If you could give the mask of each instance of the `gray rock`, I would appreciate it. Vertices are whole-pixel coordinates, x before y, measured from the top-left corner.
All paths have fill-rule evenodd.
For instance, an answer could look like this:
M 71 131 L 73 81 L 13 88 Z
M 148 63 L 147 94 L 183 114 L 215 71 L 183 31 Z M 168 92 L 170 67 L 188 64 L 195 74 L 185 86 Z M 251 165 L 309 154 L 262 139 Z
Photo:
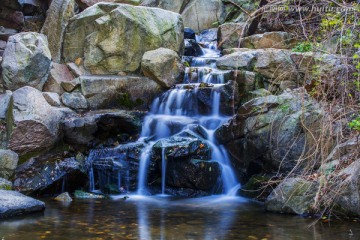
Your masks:
M 311 133 L 315 135 L 319 132 L 321 120 L 325 113 L 316 102 L 307 95 L 304 89 L 300 88 L 293 91 L 286 92 L 278 96 L 272 95 L 260 97 L 251 100 L 240 107 L 236 115 L 227 123 L 217 129 L 216 136 L 221 143 L 226 144 L 233 163 L 239 173 L 245 173 L 250 165 L 258 167 L 259 171 L 267 173 L 275 173 L 279 171 L 285 174 L 292 170 L 297 164 L 297 159 L 304 158 L 311 153 L 310 149 L 314 146 L 310 140 L 309 129 L 311 129 Z M 303 165 L 298 164 L 298 171 Z
M 20 165 L 17 168 L 13 180 L 14 189 L 16 189 L 24 194 L 39 193 L 48 190 L 53 193 L 57 188 L 57 186 L 61 185 L 64 177 L 74 180 L 68 182 L 67 185 L 71 185 L 71 189 L 76 189 L 84 187 L 87 178 L 84 172 L 83 162 L 78 161 L 74 158 L 64 158 L 61 154 L 49 153 L 36 158 L 34 157 Z
M 66 64 L 67 66 L 75 77 L 78 77 L 82 75 L 86 74 L 86 70 L 85 69 L 82 65 L 80 66 L 79 66 L 76 64 L 72 62 Z
M 48 8 L 46 19 L 44 24 L 41 30 L 41 33 L 47 36 L 49 43 L 49 48 L 54 62 L 59 63 L 61 58 L 61 52 L 63 40 L 65 29 L 70 19 L 74 16 L 75 12 L 75 0 L 53 0 L 50 5 L 49 10 Z
M 81 76 L 80 78 L 82 92 L 89 104 L 90 109 L 104 109 L 109 108 L 132 109 L 146 109 L 152 102 L 155 97 L 163 91 L 161 87 L 156 82 L 145 77 L 129 76 Z
M 298 80 L 300 77 L 307 73 L 309 82 L 321 78 L 328 78 L 329 76 L 336 81 L 340 81 L 346 72 L 346 68 L 341 63 L 341 57 L 337 55 L 307 52 L 308 53 L 295 53 L 285 49 L 277 49 L 269 48 L 267 49 L 231 49 L 231 53 L 222 57 L 217 60 L 217 66 L 221 69 L 245 70 L 254 72 L 259 74 L 271 85 L 272 89 L 268 89 L 272 92 L 277 92 L 282 91 L 290 87 L 292 89 L 302 86 L 303 82 Z M 314 66 L 316 66 L 317 70 L 313 71 Z
M 167 162 L 167 166 L 166 185 L 170 187 L 177 188 L 186 188 L 199 190 L 206 191 L 211 194 L 218 186 L 219 181 L 220 183 L 222 168 L 218 162 L 207 161 L 197 160 L 183 160 L 181 161 L 177 160 L 170 160 Z
M 19 157 L 17 156 L 19 155 L 14 152 L 9 150 L 0 150 L 0 178 L 3 178 L 8 179 L 13 175 L 16 168 L 18 164 Z
M 256 61 L 257 57 L 257 52 L 255 51 L 243 51 L 241 52 L 237 52 L 227 55 L 224 56 L 218 59 L 216 65 L 221 69 L 246 70 L 253 71 L 253 65 Z
M 215 27 L 220 24 L 224 22 L 226 13 L 225 6 L 222 1 L 214 0 L 198 0 L 194 1 L 188 0 L 160 0 L 162 1 L 154 0 L 145 0 L 140 4 L 144 6 L 156 7 L 171 11 L 173 12 L 180 13 L 184 22 L 184 26 L 191 28 L 196 32 L 200 32 L 203 30 Z
M 61 96 L 61 100 L 64 105 L 70 108 L 77 110 L 84 110 L 88 108 L 88 104 L 86 99 L 81 93 L 77 92 L 68 93 L 66 92 Z
M 186 131 L 170 138 L 159 140 L 153 147 L 152 161 L 156 162 L 154 165 L 158 166 L 158 172 L 161 172 L 163 157 L 164 155 L 167 166 L 166 183 L 166 187 L 179 188 L 187 188 L 205 191 L 211 193 L 214 188 L 218 187 L 217 184 L 221 175 L 221 166 L 216 162 L 210 161 L 211 157 L 211 148 L 205 140 L 196 137 L 196 134 L 190 131 Z
M 103 134 L 108 133 L 108 137 L 117 137 L 118 134 L 123 134 L 125 133 L 130 135 L 139 134 L 141 131 L 141 117 L 138 113 L 123 111 L 93 111 L 88 113 L 83 116 L 76 116 L 68 118 L 63 121 L 64 129 L 64 138 L 65 142 L 70 144 L 85 145 L 91 144 L 92 141 L 96 139 L 96 133 L 101 133 Z
M 225 7 L 222 1 L 214 0 L 199 0 L 195 1 L 190 1 L 181 13 L 181 15 L 184 21 L 184 26 L 192 28 L 195 32 L 200 32 L 203 30 L 215 27 L 220 24 L 225 20 Z
M 13 92 L 12 98 L 9 117 L 7 123 L 7 128 L 9 132 L 9 143 L 8 148 L 16 152 L 21 156 L 30 153 L 32 153 L 47 149 L 53 146 L 59 138 L 60 128 L 60 123 L 62 118 L 65 117 L 65 112 L 60 109 L 51 106 L 46 100 L 41 92 L 31 87 L 24 87 Z
M 8 89 L 13 91 L 24 86 L 30 86 L 36 88 L 41 91 L 46 80 L 47 80 L 51 62 L 51 55 L 48 47 L 48 43 L 45 35 L 29 32 L 23 32 L 15 35 L 9 38 L 3 57 L 2 68 L 2 75 L 5 87 Z
M 294 214 L 309 214 L 313 213 L 313 207 L 315 202 L 315 198 L 319 185 L 317 182 L 308 181 L 300 178 L 288 178 L 283 181 L 269 196 L 266 200 L 265 207 L 267 211 L 287 213 Z
M 338 173 L 336 173 L 336 177 L 340 178 L 333 187 L 334 191 L 336 188 L 336 196 L 329 194 L 323 198 L 331 199 L 334 201 L 334 205 L 338 207 L 340 211 L 341 211 L 347 215 L 354 216 L 360 216 L 360 195 L 358 190 L 360 185 L 360 159 L 357 159 L 350 165 L 343 169 Z M 336 166 L 332 166 L 332 169 L 327 169 L 326 173 L 332 174 Z
M 80 82 L 79 78 L 77 78 L 71 81 L 61 82 L 61 87 L 67 92 L 71 92 L 75 90 L 76 88 L 80 86 Z
M 45 208 L 45 203 L 26 196 L 18 192 L 12 191 L 10 191 L 0 190 L 0 218 L 6 218 L 29 213 L 43 211 Z
M 43 95 L 46 100 L 51 106 L 58 107 L 61 105 L 60 99 L 60 95 L 59 97 L 58 93 L 52 92 L 43 92 Z
M 93 167 L 94 173 L 97 177 L 95 181 L 100 178 L 107 176 L 111 176 L 111 178 L 118 178 L 118 172 L 120 172 L 121 182 L 125 181 L 129 183 L 129 191 L 135 191 L 137 186 L 138 180 L 139 163 L 141 156 L 142 149 L 144 148 L 144 143 L 140 142 L 133 142 L 121 145 L 114 148 L 109 148 L 95 149 L 91 150 L 88 158 L 87 159 L 87 164 L 89 164 Z M 107 184 L 103 181 L 99 181 L 99 188 L 104 192 L 113 192 L 114 189 L 118 193 L 123 191 L 116 187 L 116 189 L 112 188 Z M 150 165 L 148 169 L 148 179 L 152 179 L 152 176 L 155 170 L 156 171 L 154 167 Z M 112 183 L 117 185 L 118 184 L 117 180 L 116 182 L 112 181 Z M 116 167 L 117 171 L 113 171 Z
M 76 59 L 80 58 L 84 59 L 84 67 L 93 74 L 116 74 L 121 71 L 126 72 L 136 72 L 140 67 L 142 57 L 145 52 L 163 47 L 171 49 L 181 54 L 183 50 L 183 26 L 181 18 L 179 14 L 174 13 L 155 8 L 137 7 L 125 4 L 105 3 L 99 3 L 89 8 L 72 18 L 67 28 L 64 42 L 63 55 L 66 62 L 75 62 Z
M 53 63 L 52 64 L 50 72 L 48 79 L 44 85 L 43 90 L 45 92 L 53 92 L 58 93 L 60 96 L 64 91 L 61 85 L 62 82 L 68 82 L 73 81 L 74 77 L 66 65 L 63 64 Z
M 73 201 L 68 192 L 64 192 L 66 193 L 63 193 L 54 198 L 54 200 L 62 202 L 69 202 Z
M 265 32 L 267 33 L 260 34 L 256 34 L 242 39 L 241 43 L 241 47 L 246 48 L 263 49 L 267 48 L 286 49 L 290 49 L 294 47 L 296 42 L 295 37 L 292 35 L 286 32 Z M 225 48 L 238 47 L 238 45 L 236 46 L 228 46 Z
M 184 68 L 178 55 L 175 51 L 169 49 L 163 48 L 156 49 L 158 50 L 149 51 L 145 53 L 142 59 L 141 65 L 141 69 L 144 75 L 154 80 L 163 87 L 168 88 L 172 87 L 181 80 L 184 72 Z
M 168 159 L 177 159 L 182 160 L 192 158 L 196 159 L 209 160 L 211 159 L 211 149 L 205 140 L 193 137 L 177 136 L 172 136 L 174 137 L 159 140 L 153 147 L 153 157 L 157 158 L 161 161 L 162 152 L 163 150 Z
M 241 37 L 245 35 L 244 29 L 245 25 L 244 23 L 226 23 L 224 24 L 219 26 L 218 31 L 218 46 L 222 49 L 232 48 L 236 48 L 240 47 L 240 41 Z
M 6 92 L 0 95 L 0 119 L 6 119 L 7 115 L 8 108 L 10 103 L 11 95 L 12 97 L 12 92 L 10 91 L 6 91 Z

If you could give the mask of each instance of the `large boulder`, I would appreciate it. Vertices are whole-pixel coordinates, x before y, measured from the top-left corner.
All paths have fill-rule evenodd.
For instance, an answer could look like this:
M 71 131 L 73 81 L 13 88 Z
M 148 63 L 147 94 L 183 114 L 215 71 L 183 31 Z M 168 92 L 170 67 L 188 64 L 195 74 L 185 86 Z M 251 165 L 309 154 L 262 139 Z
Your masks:
M 44 193 L 53 194 L 57 193 L 62 187 L 69 191 L 73 191 L 81 187 L 85 186 L 87 178 L 85 172 L 84 174 L 83 162 L 77 160 L 73 157 L 64 158 L 63 154 L 55 153 L 51 153 L 49 154 L 45 154 L 40 157 L 33 158 L 18 166 L 13 179 L 14 183 L 14 189 L 26 194 L 39 193 Z M 66 186 L 62 186 L 64 183 L 63 178 L 67 179 Z
M 129 136 L 134 136 L 141 133 L 141 121 L 142 117 L 139 112 L 121 111 L 115 110 L 113 111 L 93 111 L 86 114 L 85 115 L 75 116 L 68 118 L 63 121 L 64 135 L 64 139 L 66 143 L 74 145 L 89 145 L 97 141 L 97 143 L 114 138 L 114 142 L 116 141 L 121 142 L 121 137 L 125 134 Z
M 314 181 L 309 181 L 299 178 L 288 178 L 283 181 L 269 196 L 266 200 L 265 205 L 266 210 L 268 211 L 285 213 L 296 214 L 309 214 L 313 213 L 313 208 L 315 203 L 315 199 L 318 188 L 318 183 Z
M 218 140 L 227 146 L 233 164 L 239 174 L 240 180 L 245 181 L 253 174 L 261 173 L 274 174 L 288 174 L 296 165 L 300 171 L 302 165 L 296 161 L 301 158 L 305 158 L 311 153 L 314 146 L 310 132 L 315 136 L 319 131 L 321 121 L 325 113 L 317 103 L 307 94 L 303 88 L 292 91 L 286 92 L 278 96 L 274 95 L 259 97 L 249 101 L 239 108 L 237 114 L 227 123 L 217 129 L 216 134 Z
M 267 33 L 260 34 L 256 34 L 245 38 L 241 40 L 241 47 L 245 48 L 256 49 L 272 48 L 281 49 L 289 49 L 293 48 L 296 42 L 295 38 L 296 37 L 286 32 L 265 32 Z M 227 47 L 228 48 L 234 47 L 234 48 L 239 46 L 238 45 L 236 45 Z
M 60 128 L 60 123 L 65 114 L 62 110 L 51 106 L 46 100 L 41 92 L 34 88 L 30 87 L 24 87 L 13 92 L 9 115 L 7 122 L 7 128 L 9 132 L 9 143 L 8 148 L 16 152 L 21 156 L 30 153 L 32 153 L 47 149 L 53 146 L 59 138 Z
M 262 76 L 269 86 L 269 90 L 273 92 L 281 91 L 290 88 L 292 89 L 304 85 L 313 80 L 318 81 L 319 79 L 323 80 L 324 84 L 330 84 L 329 76 L 331 76 L 332 81 L 340 81 L 342 76 L 346 73 L 346 68 L 342 65 L 340 56 L 331 54 L 325 54 L 312 52 L 302 53 L 296 53 L 289 50 L 268 48 L 269 49 L 233 49 L 231 54 L 226 55 L 218 59 L 216 64 L 218 68 L 228 70 L 244 70 L 254 72 Z M 303 80 L 305 75 L 307 77 L 306 82 Z
M 10 90 L 15 90 L 24 86 L 30 86 L 42 91 L 42 89 L 44 84 L 48 77 L 51 63 L 51 57 L 46 36 L 41 34 L 29 32 L 23 32 L 10 37 L 3 56 L 2 69 L 2 77 L 6 88 Z
M 8 179 L 13 175 L 16 168 L 18 164 L 18 154 L 10 150 L 0 150 L 0 178 L 3 178 Z
M 166 186 L 172 194 L 179 195 L 181 191 L 178 189 L 191 189 L 204 191 L 204 194 L 210 194 L 217 189 L 220 189 L 221 177 L 222 168 L 218 162 L 210 161 L 212 150 L 209 144 L 204 140 L 200 138 L 192 131 L 184 131 L 175 136 L 168 138 L 159 140 L 153 147 L 152 163 L 150 164 L 156 166 L 158 170 L 158 177 L 162 179 L 162 165 L 165 160 L 166 166 L 166 177 L 165 182 Z
M 104 193 L 121 193 L 125 191 L 135 191 L 137 186 L 138 180 L 139 165 L 141 160 L 142 150 L 145 146 L 145 144 L 141 142 L 135 142 L 117 146 L 114 148 L 109 148 L 95 149 L 91 150 L 88 158 L 87 159 L 87 165 L 93 170 L 96 184 L 96 189 L 100 189 Z M 146 173 L 149 179 L 151 179 L 155 168 L 150 165 Z M 105 180 L 109 178 L 109 180 Z
M 123 4 L 99 3 L 89 8 L 72 18 L 67 28 L 64 44 L 63 53 L 65 62 L 75 62 L 76 59 L 80 58 L 84 59 L 84 67 L 93 74 L 117 74 L 121 71 L 126 72 L 134 72 L 139 70 L 142 57 L 145 52 L 163 47 L 173 50 L 179 54 L 182 54 L 183 48 L 183 25 L 180 15 L 175 13 L 155 8 L 150 8 Z
M 191 28 L 197 32 L 202 32 L 200 31 L 214 27 L 220 24 L 225 20 L 225 9 L 224 5 L 222 1 L 216 0 L 198 0 L 196 1 L 190 1 L 181 13 L 182 17 L 184 21 L 184 26 Z
M 211 194 L 212 193 L 219 189 L 219 184 L 220 182 L 222 169 L 220 163 L 213 161 L 206 161 L 193 159 L 184 161 L 168 160 L 167 162 L 166 185 L 173 188 L 185 188 L 205 191 Z
M 75 13 L 75 0 L 53 0 L 49 8 L 45 22 L 42 28 L 41 33 L 47 36 L 49 44 L 49 48 L 52 56 L 52 61 L 59 63 L 61 59 L 61 52 L 63 40 L 65 29 L 71 17 L 73 17 Z
M 226 15 L 226 11 L 225 6 L 222 1 L 216 0 L 197 0 L 193 1 L 189 0 L 144 0 L 141 5 L 145 6 L 161 8 L 167 10 L 175 12 L 181 14 L 184 21 L 184 26 L 191 28 L 197 32 L 201 32 L 203 30 L 208 29 L 224 22 Z
M 45 208 L 45 203 L 26 196 L 18 192 L 14 191 L 12 191 L 0 190 L 0 219 L 16 216 L 25 214 L 35 212 L 43 211 Z
M 341 211 L 347 215 L 354 216 L 360 216 L 360 195 L 359 191 L 360 187 L 360 158 L 355 161 L 347 167 L 341 170 L 337 175 L 328 178 L 330 179 L 334 179 L 338 185 L 334 185 L 334 189 L 338 189 L 336 197 L 329 194 L 329 199 L 334 199 L 334 203 L 337 208 Z M 344 159 L 338 163 L 344 164 Z M 360 145 L 358 142 L 357 149 L 359 149 Z M 332 169 L 335 169 L 333 164 Z
M 163 91 L 161 87 L 154 81 L 145 77 L 129 76 L 81 76 L 80 78 L 82 92 L 89 104 L 90 109 L 118 108 L 123 109 L 147 109 L 150 105 L 155 97 Z
M 240 47 L 240 41 L 242 36 L 244 36 L 244 31 L 245 24 L 241 23 L 226 23 L 224 24 L 219 26 L 218 31 L 218 45 L 221 49 L 234 48 Z
M 158 50 L 149 51 L 145 53 L 142 59 L 141 65 L 141 69 L 144 75 L 154 80 L 164 88 L 171 88 L 183 78 L 184 68 L 178 55 L 175 51 L 169 49 L 163 48 L 156 49 Z

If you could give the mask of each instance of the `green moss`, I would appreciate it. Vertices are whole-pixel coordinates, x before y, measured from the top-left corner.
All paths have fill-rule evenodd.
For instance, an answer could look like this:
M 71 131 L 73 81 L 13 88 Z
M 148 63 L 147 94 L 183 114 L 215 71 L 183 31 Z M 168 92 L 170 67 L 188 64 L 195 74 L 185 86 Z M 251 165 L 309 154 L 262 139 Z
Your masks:
M 103 199 L 106 197 L 103 195 L 96 194 L 85 192 L 80 190 L 76 190 L 74 193 L 75 198 L 80 199 Z
M 263 202 L 270 193 L 271 189 L 263 189 L 263 187 L 267 184 L 270 179 L 268 176 L 257 175 L 253 175 L 249 180 L 242 188 L 240 193 L 244 196 L 257 199 Z
M 12 189 L 11 185 L 2 185 L 1 187 L 0 185 L 0 190 L 8 190 L 8 191 L 12 190 Z
M 144 104 L 144 101 L 141 99 L 136 99 L 135 101 L 131 100 L 131 98 L 130 94 L 126 93 L 125 93 L 121 95 L 118 100 L 119 105 L 128 109 L 132 109 L 136 107 L 140 106 Z

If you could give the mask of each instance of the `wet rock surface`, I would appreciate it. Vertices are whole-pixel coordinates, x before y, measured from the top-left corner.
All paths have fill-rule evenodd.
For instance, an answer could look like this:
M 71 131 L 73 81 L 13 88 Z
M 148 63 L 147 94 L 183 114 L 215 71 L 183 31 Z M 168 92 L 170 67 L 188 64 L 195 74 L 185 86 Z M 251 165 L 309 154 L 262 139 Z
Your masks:
M 69 184 L 63 187 L 71 191 L 73 191 L 79 188 L 86 186 L 86 181 L 87 177 L 84 171 L 84 162 L 78 161 L 74 158 L 66 158 L 61 154 L 55 154 L 52 153 L 46 154 L 40 157 L 35 157 L 20 165 L 16 170 L 14 178 L 14 189 L 23 193 L 30 194 L 40 193 L 55 194 L 60 192 L 64 184 Z M 64 177 L 68 183 L 64 182 Z
M 141 123 L 143 115 L 141 112 L 113 111 L 97 111 L 86 114 L 82 116 L 74 116 L 64 120 L 63 122 L 64 136 L 64 140 L 66 143 L 80 145 L 88 145 L 88 146 L 101 144 L 109 139 L 113 138 L 115 142 L 123 142 L 128 140 L 132 137 L 135 138 L 141 131 Z
M 20 193 L 14 191 L 10 191 L 0 190 L 0 219 L 7 218 L 15 216 L 22 215 L 35 212 L 43 211 L 45 208 L 45 203 L 26 196 Z

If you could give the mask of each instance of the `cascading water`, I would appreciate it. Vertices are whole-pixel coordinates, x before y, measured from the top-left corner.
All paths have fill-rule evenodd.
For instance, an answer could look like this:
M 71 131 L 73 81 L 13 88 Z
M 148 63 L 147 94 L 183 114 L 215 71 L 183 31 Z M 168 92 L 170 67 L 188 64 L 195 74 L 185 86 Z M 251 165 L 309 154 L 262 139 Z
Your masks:
M 166 141 L 195 125 L 202 129 L 202 135 L 195 138 L 202 139 L 211 149 L 211 154 L 204 160 L 217 162 L 221 167 L 222 188 L 224 193 L 235 195 L 240 186 L 231 167 L 228 155 L 224 147 L 218 145 L 214 136 L 215 130 L 229 119 L 232 112 L 230 113 L 224 109 L 223 99 L 226 98 L 224 89 L 228 86 L 224 76 L 229 72 L 216 69 L 216 61 L 220 54 L 215 42 L 201 43 L 203 55 L 199 57 L 192 57 L 190 66 L 186 68 L 184 82 L 177 85 L 154 100 L 150 111 L 144 119 L 142 131 L 140 138 L 137 142 L 123 145 L 113 149 L 108 149 L 92 152 L 88 159 L 91 165 L 89 174 L 91 178 L 90 190 L 94 192 L 96 188 L 95 179 L 96 176 L 104 178 L 114 173 L 116 176 L 110 177 L 110 179 L 101 179 L 97 182 L 106 182 L 109 186 L 112 178 L 116 180 L 115 184 L 121 193 L 124 188 L 120 186 L 123 182 L 126 186 L 125 189 L 128 190 L 130 185 L 129 174 L 125 160 L 130 156 L 133 156 L 136 148 L 141 149 L 138 165 L 137 190 L 138 195 L 148 195 L 150 191 L 147 188 L 149 166 L 154 153 L 154 147 L 160 142 L 158 156 L 162 158 L 159 162 L 161 171 L 161 196 L 166 194 L 167 159 Z M 102 167 L 94 174 L 95 170 L 94 166 L 99 169 L 99 163 Z M 192 161 L 196 162 L 202 160 L 195 157 Z M 115 170 L 111 166 L 116 166 Z M 107 163 L 103 166 L 104 161 Z
M 216 42 L 212 42 L 203 44 L 207 47 L 202 48 L 204 55 L 200 57 L 194 57 L 191 62 L 191 66 L 186 68 L 184 82 L 185 83 L 176 85 L 175 88 L 168 91 L 153 101 L 150 113 L 145 117 L 142 135 L 142 139 L 151 138 L 152 141 L 170 137 L 185 129 L 189 124 L 198 124 L 205 129 L 207 136 L 207 140 L 212 149 L 212 160 L 218 162 L 222 167 L 222 176 L 224 193 L 235 195 L 240 186 L 231 167 L 228 155 L 224 147 L 217 144 L 214 135 L 216 129 L 222 124 L 230 118 L 221 114 L 220 103 L 221 105 L 221 92 L 218 88 L 225 85 L 224 71 L 219 70 L 215 68 L 216 58 L 220 57 L 220 51 L 217 49 Z M 197 97 L 198 91 L 203 84 L 207 87 L 211 87 L 211 96 L 212 106 L 208 113 L 200 113 L 199 108 L 199 101 Z M 149 147 L 145 149 L 141 159 L 139 175 L 139 189 L 138 193 L 144 193 L 146 177 L 146 167 L 149 157 Z M 165 152 L 165 148 L 162 148 L 162 194 L 165 194 L 166 159 Z M 197 78 L 193 78 L 191 75 L 193 71 L 197 72 Z

